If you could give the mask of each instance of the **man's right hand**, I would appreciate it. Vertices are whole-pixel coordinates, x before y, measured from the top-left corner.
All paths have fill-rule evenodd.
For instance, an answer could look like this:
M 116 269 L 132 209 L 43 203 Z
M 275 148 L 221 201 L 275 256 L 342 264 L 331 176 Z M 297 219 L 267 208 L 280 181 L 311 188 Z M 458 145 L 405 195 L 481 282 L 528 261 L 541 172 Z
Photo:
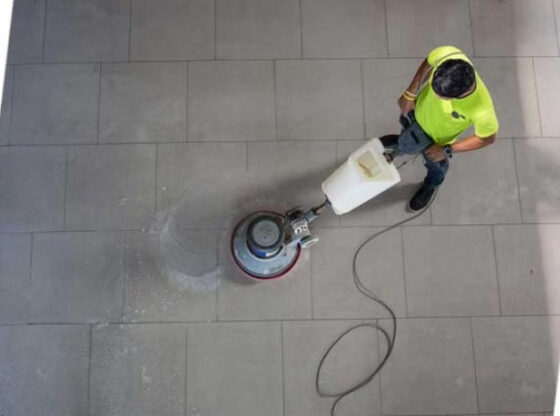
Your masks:
M 406 116 L 409 112 L 415 108 L 415 101 L 410 101 L 406 99 L 402 94 L 398 100 L 398 104 L 400 108 L 402 114 Z

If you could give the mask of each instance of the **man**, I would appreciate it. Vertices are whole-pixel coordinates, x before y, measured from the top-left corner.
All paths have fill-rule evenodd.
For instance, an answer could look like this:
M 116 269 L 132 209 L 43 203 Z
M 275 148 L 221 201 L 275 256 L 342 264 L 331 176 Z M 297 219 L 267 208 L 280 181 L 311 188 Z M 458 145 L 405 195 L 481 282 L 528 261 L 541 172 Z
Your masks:
M 422 153 L 428 173 L 421 188 L 415 194 L 409 203 L 409 210 L 420 211 L 430 203 L 442 182 L 449 167 L 449 161 L 455 153 L 470 151 L 488 146 L 495 142 L 499 126 L 490 94 L 465 54 L 456 47 L 442 46 L 433 50 L 420 66 L 408 88 L 397 101 L 402 113 L 401 122 L 403 129 L 400 135 L 388 135 L 380 139 L 392 155 Z M 470 125 L 474 125 L 474 134 L 459 141 L 455 141 Z M 427 80 L 427 85 L 420 89 Z

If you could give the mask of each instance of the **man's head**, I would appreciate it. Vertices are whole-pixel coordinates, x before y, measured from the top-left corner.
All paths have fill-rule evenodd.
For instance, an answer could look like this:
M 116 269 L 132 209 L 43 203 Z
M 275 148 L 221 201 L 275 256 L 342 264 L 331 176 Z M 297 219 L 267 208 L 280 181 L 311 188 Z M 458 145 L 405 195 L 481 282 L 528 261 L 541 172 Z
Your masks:
M 433 76 L 432 86 L 436 94 L 443 98 L 457 98 L 463 96 L 473 88 L 475 83 L 475 72 L 472 66 L 467 61 L 456 59 L 450 59 L 445 61 L 437 67 Z

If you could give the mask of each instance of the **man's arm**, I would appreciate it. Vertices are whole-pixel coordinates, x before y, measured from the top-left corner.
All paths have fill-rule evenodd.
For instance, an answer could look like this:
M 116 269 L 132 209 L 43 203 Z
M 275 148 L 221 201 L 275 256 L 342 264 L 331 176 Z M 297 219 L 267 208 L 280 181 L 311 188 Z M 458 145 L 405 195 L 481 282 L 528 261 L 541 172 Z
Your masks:
M 492 135 L 484 138 L 474 135 L 468 137 L 451 145 L 453 152 L 459 153 L 462 152 L 466 152 L 474 150 L 488 146 L 492 144 L 496 141 L 497 135 L 496 133 Z
M 486 147 L 492 144 L 496 141 L 497 135 L 496 133 L 492 135 L 484 138 L 474 135 L 468 137 L 451 145 L 452 149 L 454 153 L 467 152 Z M 427 157 L 431 160 L 435 162 L 445 159 L 444 146 L 433 144 L 425 152 Z
M 417 71 L 412 81 L 406 91 L 415 95 L 416 95 L 423 84 L 424 84 L 428 77 L 432 68 L 425 58 L 420 66 Z M 402 94 L 398 100 L 398 104 L 400 108 L 403 115 L 407 115 L 415 106 L 415 101 L 407 100 Z

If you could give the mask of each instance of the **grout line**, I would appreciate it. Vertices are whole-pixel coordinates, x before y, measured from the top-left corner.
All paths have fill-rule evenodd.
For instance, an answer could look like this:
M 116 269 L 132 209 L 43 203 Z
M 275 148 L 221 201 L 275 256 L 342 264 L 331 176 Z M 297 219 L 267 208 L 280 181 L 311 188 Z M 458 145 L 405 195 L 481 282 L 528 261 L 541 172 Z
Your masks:
M 497 249 L 496 245 L 495 232 L 495 227 L 493 224 L 491 227 L 493 250 L 496 275 L 496 277 L 497 291 L 499 303 L 499 314 L 502 315 L 503 308 L 502 305 L 502 301 L 500 285 L 500 281 L 498 265 Z
M 303 41 L 303 15 L 302 11 L 303 7 L 302 4 L 303 0 L 299 0 L 299 19 L 300 39 L 300 57 L 302 60 L 304 56 Z
M 282 320 L 280 323 L 280 335 L 281 341 L 280 345 L 281 349 L 281 367 L 282 385 L 283 407 L 283 416 L 287 415 L 286 414 L 286 403 L 285 380 L 285 376 L 284 355 L 284 351 L 285 347 L 284 340 L 284 323 Z
M 426 55 L 420 55 L 416 56 L 384 56 L 370 57 L 362 56 L 338 58 L 328 57 L 314 58 L 316 57 L 294 58 L 245 58 L 189 59 L 157 59 L 149 60 L 145 59 L 133 60 L 105 60 L 73 61 L 42 62 L 24 63 L 11 63 L 10 66 L 18 67 L 33 66 L 80 65 L 87 65 L 103 63 L 104 64 L 142 64 L 165 63 L 173 63 L 196 62 L 208 63 L 217 62 L 242 62 L 285 61 L 349 61 L 372 60 L 411 60 L 424 59 Z M 498 56 L 483 55 L 475 57 L 478 59 L 502 59 L 525 58 L 557 58 L 557 55 L 502 55 Z
M 66 231 L 66 215 L 67 207 L 66 209 L 67 204 L 68 182 L 68 174 L 69 158 L 69 154 L 70 150 L 69 145 L 65 145 L 65 165 L 64 180 L 63 203 L 63 218 L 62 231 Z
M 314 292 L 313 287 L 314 277 L 313 279 L 314 274 L 313 269 L 313 257 L 314 255 L 313 250 L 309 250 L 309 257 L 310 279 L 309 278 L 310 285 L 310 315 L 311 319 L 314 319 Z
M 363 132 L 363 136 L 367 139 L 366 117 L 365 96 L 365 89 L 364 72 L 363 67 L 364 63 L 362 60 L 359 62 L 360 68 L 360 77 L 361 87 L 362 109 L 362 114 Z
M 405 254 L 404 233 L 403 226 L 399 227 L 400 231 L 401 243 L 402 263 L 403 271 L 404 295 L 405 295 L 405 316 L 407 317 L 409 316 L 408 307 L 407 290 L 406 269 Z
M 387 56 L 387 58 L 390 58 L 389 37 L 389 28 L 388 15 L 387 4 L 387 0 L 384 0 L 384 4 L 385 22 L 386 46 Z
M 154 197 L 154 216 L 157 214 L 158 210 L 158 191 L 159 187 L 158 182 L 159 179 L 158 174 L 158 169 L 159 147 L 157 144 L 155 147 L 155 168 Z
M 124 233 L 120 233 L 121 245 L 121 284 L 122 282 L 121 291 L 121 321 L 125 322 L 125 312 L 126 292 L 125 287 L 127 283 L 125 276 L 125 264 L 126 246 L 128 238 Z
M 161 140 L 147 141 L 132 141 L 102 142 L 98 145 L 108 146 L 129 145 L 144 145 L 167 144 L 186 144 L 184 138 L 161 138 Z M 342 143 L 347 142 L 353 142 L 362 143 L 367 139 L 363 137 L 358 138 L 336 139 L 290 139 L 277 140 L 281 143 L 319 143 L 338 142 Z M 4 145 L 1 147 L 44 147 L 63 146 L 67 145 L 74 146 L 94 146 L 98 143 L 92 142 L 85 143 L 71 142 L 55 142 L 51 143 L 43 143 L 39 144 L 33 143 L 23 143 L 13 144 L 9 146 Z M 226 140 L 222 141 L 210 140 L 190 140 L 189 143 L 220 144 L 243 143 L 248 141 L 252 143 L 273 143 L 277 141 L 273 139 L 256 139 L 254 140 Z M 501 137 L 500 139 L 516 140 L 517 139 L 524 141 L 529 140 L 535 140 L 550 139 L 560 141 L 560 136 L 530 136 L 508 137 Z
M 89 357 L 88 362 L 88 377 L 87 404 L 87 414 L 90 415 L 90 408 L 91 404 L 90 401 L 91 379 L 91 372 L 92 350 L 92 324 L 88 324 L 89 330 L 89 349 L 88 353 Z
M 541 137 L 545 137 L 543 135 L 543 125 L 541 113 L 540 108 L 540 99 L 538 90 L 537 77 L 535 65 L 535 59 L 531 58 L 532 63 L 533 79 L 535 91 L 537 102 L 537 110 L 539 122 L 539 125 Z
M 132 8 L 133 0 L 129 0 L 129 18 L 128 37 L 128 62 L 131 62 L 131 57 L 132 31 Z
M 217 26 L 218 21 L 217 14 L 217 1 L 219 0 L 214 0 L 214 60 L 218 60 L 217 48 L 217 44 L 218 30 Z
M 185 352 L 184 375 L 184 415 L 186 416 L 188 411 L 188 396 L 187 392 L 188 384 L 188 353 L 189 329 L 185 327 Z
M 220 260 L 220 236 L 223 234 L 219 231 L 217 231 L 216 234 L 216 264 L 218 269 L 222 266 Z M 221 286 L 220 282 L 221 276 L 219 276 L 218 279 L 218 284 L 215 290 L 216 307 L 215 322 L 219 322 L 219 290 Z
M 473 364 L 475 383 L 475 390 L 477 406 L 477 413 L 480 413 L 480 407 L 479 394 L 478 390 L 479 390 L 477 377 L 476 364 L 476 356 L 474 340 L 473 318 L 471 316 L 470 320 L 471 338 L 471 342 L 473 357 Z
M 142 227 L 137 229 L 83 229 L 61 230 L 39 231 L 33 231 L 34 234 L 48 234 L 71 233 L 92 233 L 96 232 L 103 233 L 101 232 L 110 233 L 119 232 L 123 233 L 128 232 L 138 232 L 142 231 Z M 8 232 L 11 233 L 17 234 L 22 233 L 27 233 L 30 231 L 23 231 L 21 232 Z M 0 234 L 2 234 L 5 232 L 1 232 Z
M 470 227 L 474 226 L 483 227 L 488 227 L 494 225 L 514 226 L 519 225 L 556 225 L 560 224 L 560 222 L 511 222 L 509 223 L 476 223 L 462 224 L 454 223 L 436 224 L 415 224 L 403 225 L 404 228 L 415 227 Z M 320 227 L 322 229 L 335 229 L 339 228 L 346 229 L 355 229 L 359 228 L 361 229 L 365 228 L 372 229 L 380 229 L 385 228 L 391 224 L 372 225 L 366 224 L 333 226 L 326 224 Z
M 189 92 L 190 88 L 189 81 L 189 77 L 190 65 L 188 61 L 185 63 L 186 67 L 186 123 L 185 128 L 186 126 L 185 137 L 185 142 L 189 142 Z
M 99 146 L 122 145 L 145 145 L 168 144 L 186 144 L 184 137 L 179 139 L 171 138 L 164 138 L 163 140 L 149 141 L 135 141 L 103 142 L 97 143 L 94 141 L 85 143 L 81 142 L 58 142 L 39 144 L 30 143 L 12 144 L 9 147 L 38 147 L 36 148 L 62 146 L 68 145 L 76 147 L 81 146 L 94 146 L 99 145 Z M 244 141 L 194 141 L 191 143 L 210 143 L 214 144 L 227 143 L 235 143 L 246 142 Z M 256 142 L 274 142 L 274 140 L 253 140 Z M 299 140 L 291 140 L 296 142 Z M 328 140 L 320 140 L 324 142 Z M 2 146 L 4 147 L 8 147 L 7 145 Z
M 340 140 L 335 141 L 335 165 L 333 168 L 333 172 L 335 171 L 342 162 L 342 158 L 340 156 L 340 150 L 341 152 L 340 145 L 342 144 Z M 337 227 L 342 225 L 342 220 L 341 216 L 336 215 L 338 216 L 334 217 L 336 218 Z
M 475 34 L 473 23 L 471 5 L 471 0 L 467 0 L 468 15 L 469 21 L 469 25 L 471 36 L 471 40 L 473 57 L 477 57 L 476 53 L 474 37 L 474 32 Z
M 278 108 L 277 87 L 277 63 L 275 59 L 273 62 L 273 72 L 274 94 L 274 102 L 275 124 L 275 140 L 279 142 L 278 127 Z
M 45 50 L 46 38 L 47 15 L 48 13 L 48 0 L 45 0 L 44 16 L 43 27 L 43 34 L 41 50 L 41 58 L 40 60 L 42 64 L 44 61 Z
M 530 224 L 525 222 L 524 223 L 524 218 L 523 207 L 521 197 L 521 183 L 520 183 L 518 167 L 515 140 L 512 140 L 513 159 L 515 168 L 515 172 L 516 180 L 518 195 L 518 202 L 519 206 L 521 223 L 524 224 Z
M 100 132 L 101 110 L 101 94 L 102 74 L 102 70 L 103 66 L 100 62 L 99 67 L 98 89 L 97 116 L 97 137 L 96 144 L 100 144 Z
M 132 141 L 102 142 L 98 145 L 106 146 L 135 145 L 177 144 L 186 144 L 184 137 L 182 138 L 162 138 L 161 140 L 147 141 Z M 348 142 L 348 143 L 355 142 L 360 143 L 368 139 L 361 137 L 357 138 L 339 139 L 325 139 L 323 138 L 315 140 L 303 139 L 282 139 L 277 141 L 280 143 L 322 143 L 337 142 L 341 143 Z M 44 147 L 63 146 L 67 145 L 74 146 L 94 146 L 98 143 L 92 142 L 85 143 L 71 142 L 55 142 L 51 143 L 43 143 L 39 144 L 31 143 L 22 143 L 0 146 L 3 147 L 35 147 L 39 148 Z M 218 144 L 244 143 L 246 142 L 255 143 L 274 143 L 278 140 L 272 139 L 257 139 L 255 140 L 227 140 L 223 141 L 209 140 L 189 140 L 189 143 Z M 560 141 L 560 136 L 537 136 L 523 137 L 501 137 L 501 139 L 516 140 L 518 139 L 523 141 L 530 140 L 535 140 L 550 139 Z
M 560 225 L 560 222 L 524 222 L 522 223 L 510 223 L 488 224 L 436 224 L 432 225 L 426 224 L 415 224 L 403 226 L 404 228 L 413 227 L 469 227 L 474 226 L 485 227 L 489 227 L 493 225 L 508 226 L 533 225 L 534 226 L 556 226 Z M 31 232 L 35 234 L 75 233 L 102 232 L 140 232 L 144 227 L 140 228 L 128 229 L 82 229 L 60 230 L 36 231 L 0 231 L 0 234 L 23 234 Z M 323 230 L 350 229 L 362 229 L 377 230 L 387 227 L 382 225 L 354 225 L 350 226 L 340 225 L 336 225 L 332 226 L 328 225 L 324 225 L 319 228 Z M 185 228 L 190 231 L 202 230 L 206 231 L 210 230 L 215 231 L 227 231 L 227 228 L 191 227 Z
M 33 279 L 32 273 L 33 259 L 34 233 L 30 233 L 30 241 L 29 264 L 28 282 L 27 287 L 27 292 L 29 295 L 32 289 Z M 26 324 L 29 324 L 30 320 L 30 310 L 31 306 L 27 295 L 26 306 Z
M 382 389 L 382 381 L 381 379 L 382 375 L 382 371 L 379 371 L 377 375 L 379 379 L 378 385 L 379 391 L 380 409 L 379 407 L 380 413 L 382 416 L 384 414 L 383 410 Z M 377 353 L 377 364 L 378 366 L 381 361 L 381 346 L 379 340 L 379 335 L 380 331 L 376 329 Z M 374 321 L 378 327 L 380 324 L 379 320 Z
M 387 321 L 391 318 L 383 317 L 374 318 L 370 316 L 368 317 L 320 318 L 311 319 L 307 318 L 290 318 L 262 319 L 258 318 L 252 319 L 227 320 L 213 321 L 206 319 L 187 321 L 123 321 L 95 322 L 92 324 L 123 325 L 148 325 L 161 324 L 170 325 L 179 324 L 183 325 L 192 324 L 226 324 L 249 323 L 261 322 L 264 323 L 287 322 L 340 322 L 359 321 L 370 322 L 376 319 L 382 321 Z M 464 315 L 448 316 L 419 316 L 397 317 L 397 321 L 402 321 L 425 320 L 429 319 L 438 320 L 461 319 L 493 319 L 516 318 L 544 318 L 559 317 L 560 313 L 555 314 L 528 314 L 488 315 L 484 315 L 468 316 Z M 56 326 L 67 325 L 82 326 L 91 322 L 44 322 L 34 321 L 27 324 L 29 326 Z M 0 327 L 7 326 L 23 326 L 26 324 L 16 323 L 9 323 L 7 324 L 0 324 Z
M 550 0 L 552 7 L 552 13 L 554 24 L 555 31 L 556 37 L 556 42 L 557 52 L 560 52 L 560 46 L 559 44 L 560 40 L 558 36 L 559 35 L 558 30 L 556 14 L 555 5 L 553 0 Z

